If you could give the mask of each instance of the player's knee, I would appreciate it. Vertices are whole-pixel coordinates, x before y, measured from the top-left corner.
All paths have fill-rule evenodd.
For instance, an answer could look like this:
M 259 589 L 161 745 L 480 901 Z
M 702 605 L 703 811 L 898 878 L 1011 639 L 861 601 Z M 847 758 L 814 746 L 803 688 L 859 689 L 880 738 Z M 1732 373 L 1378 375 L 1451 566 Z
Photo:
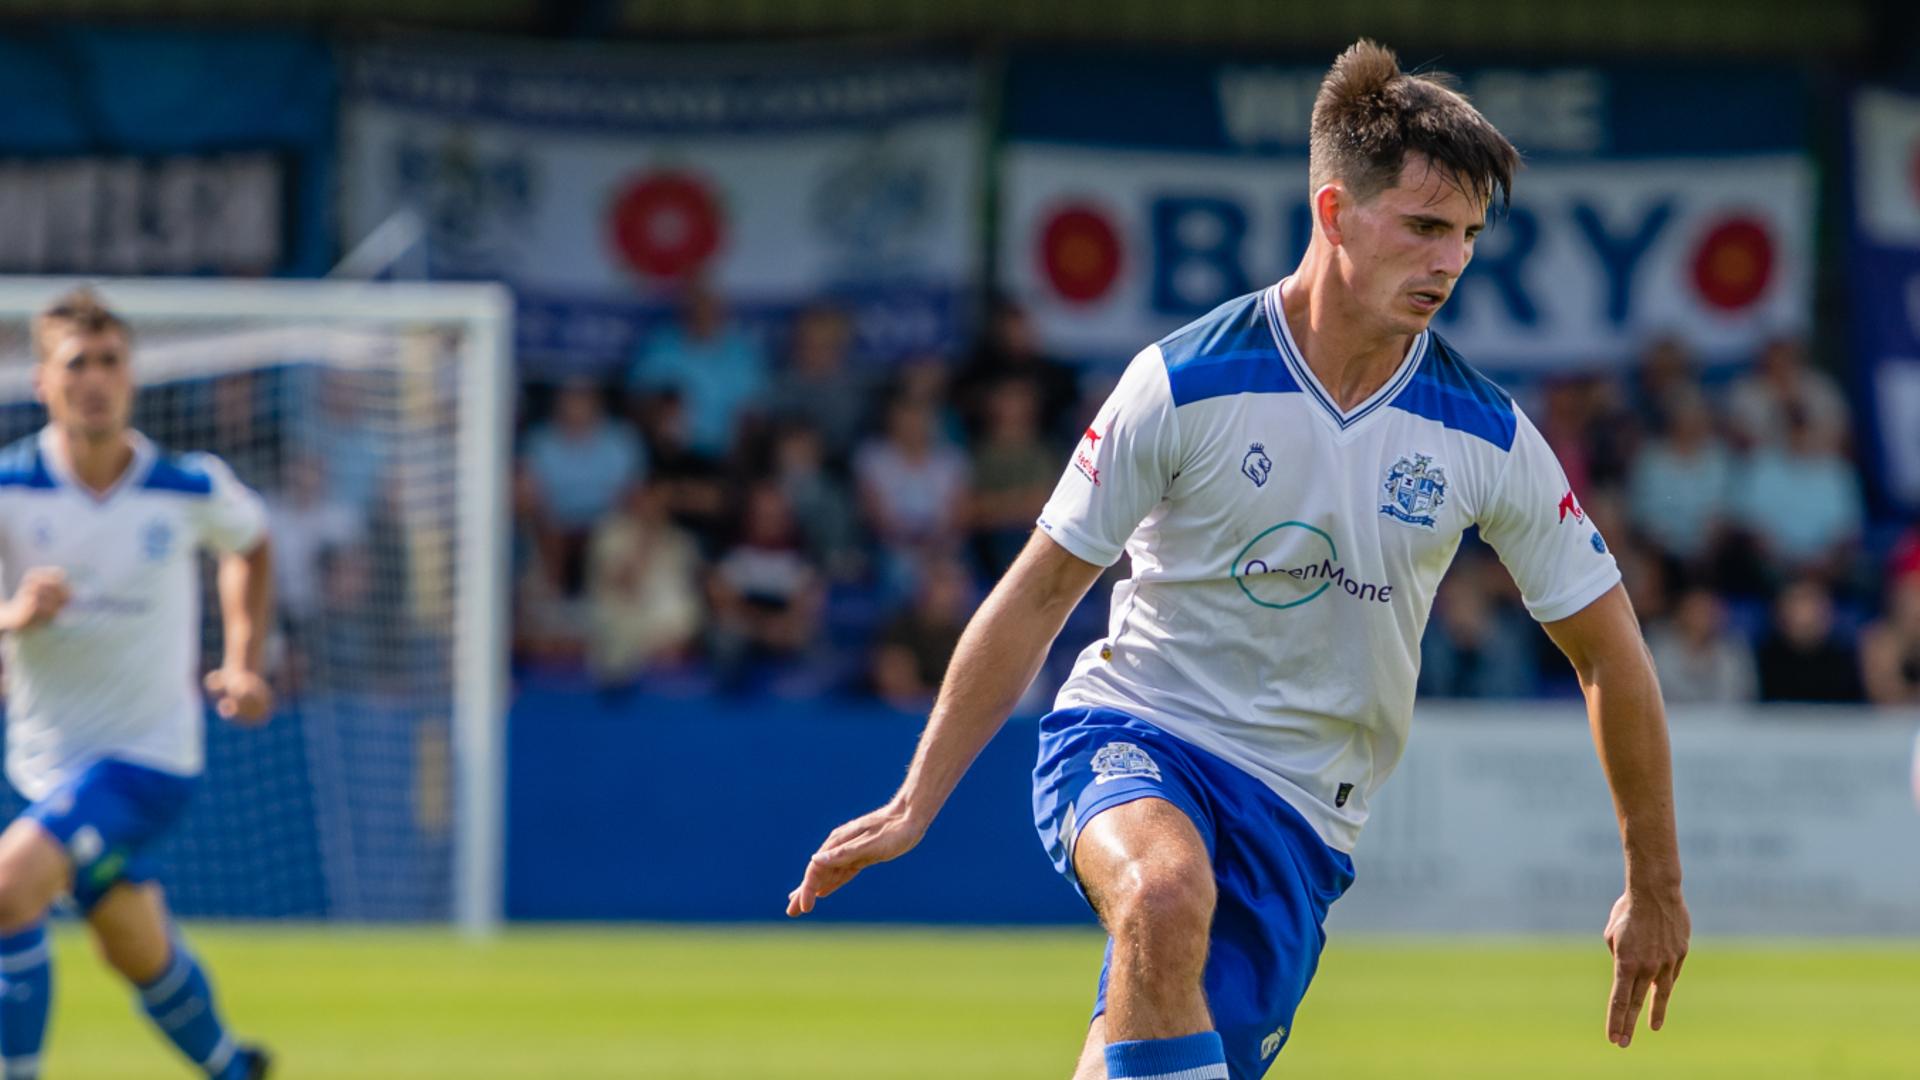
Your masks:
M 1191 864 L 1186 860 L 1157 861 L 1141 859 L 1125 865 L 1112 892 L 1108 913 L 1109 929 L 1120 940 L 1149 941 L 1173 938 L 1204 939 L 1211 924 L 1216 896 L 1211 869 L 1203 863 Z
M 44 895 L 45 890 L 34 883 L 0 870 L 0 934 L 9 934 L 29 927 L 43 920 L 51 899 Z

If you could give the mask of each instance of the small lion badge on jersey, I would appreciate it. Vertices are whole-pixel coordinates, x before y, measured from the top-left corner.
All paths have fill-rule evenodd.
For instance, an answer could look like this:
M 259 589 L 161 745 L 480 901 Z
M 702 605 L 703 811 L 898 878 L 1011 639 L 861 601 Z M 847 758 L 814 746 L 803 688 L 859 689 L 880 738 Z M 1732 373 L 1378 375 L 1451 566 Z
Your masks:
M 1448 482 L 1443 468 L 1434 464 L 1431 456 L 1417 453 L 1402 457 L 1386 470 L 1382 488 L 1388 500 L 1378 508 L 1381 514 L 1410 525 L 1431 530 L 1437 526 L 1434 512 L 1445 504 Z
M 1127 778 L 1147 777 L 1157 781 L 1163 779 L 1159 766 L 1143 749 L 1130 742 L 1118 741 L 1106 744 L 1097 751 L 1091 762 L 1096 784 Z

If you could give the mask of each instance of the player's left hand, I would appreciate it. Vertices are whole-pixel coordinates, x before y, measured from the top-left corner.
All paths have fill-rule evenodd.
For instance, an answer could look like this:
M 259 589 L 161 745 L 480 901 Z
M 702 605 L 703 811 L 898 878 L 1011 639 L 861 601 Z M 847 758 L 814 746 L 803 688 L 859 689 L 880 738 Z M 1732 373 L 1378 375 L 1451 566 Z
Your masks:
M 273 703 L 273 693 L 270 685 L 259 673 L 245 668 L 230 665 L 208 673 L 204 681 L 205 689 L 213 700 L 218 713 L 223 719 L 249 726 L 264 723 L 270 716 Z
M 1607 1032 L 1609 1041 L 1623 1048 L 1630 1045 L 1640 1012 L 1650 989 L 1655 993 L 1649 1028 L 1656 1031 L 1663 1027 L 1669 998 L 1687 955 L 1690 937 L 1690 915 L 1677 889 L 1668 894 L 1623 894 L 1614 904 L 1604 936 L 1614 958 L 1614 974 L 1608 1009 Z

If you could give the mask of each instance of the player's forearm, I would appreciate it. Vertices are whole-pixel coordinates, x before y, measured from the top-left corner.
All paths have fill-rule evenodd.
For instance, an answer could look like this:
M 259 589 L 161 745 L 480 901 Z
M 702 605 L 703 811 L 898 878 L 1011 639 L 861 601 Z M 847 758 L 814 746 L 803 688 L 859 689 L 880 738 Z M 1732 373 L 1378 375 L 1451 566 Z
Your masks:
M 261 670 L 270 617 L 272 550 L 264 537 L 251 552 L 223 557 L 218 574 L 218 589 L 222 608 L 225 665 L 257 672 Z
M 1663 703 L 1652 663 L 1643 650 L 1596 662 L 1582 676 L 1594 739 L 1613 797 L 1620 826 L 1629 892 L 1678 892 L 1681 876 L 1673 800 L 1671 757 Z
M 1033 543 L 1047 546 L 1040 558 L 1033 549 L 1026 551 L 972 617 L 958 644 L 906 778 L 894 800 L 906 812 L 924 822 L 932 820 L 984 746 L 993 738 L 1038 672 L 1056 635 L 1099 571 L 1052 547 L 1052 541 L 1038 537 Z

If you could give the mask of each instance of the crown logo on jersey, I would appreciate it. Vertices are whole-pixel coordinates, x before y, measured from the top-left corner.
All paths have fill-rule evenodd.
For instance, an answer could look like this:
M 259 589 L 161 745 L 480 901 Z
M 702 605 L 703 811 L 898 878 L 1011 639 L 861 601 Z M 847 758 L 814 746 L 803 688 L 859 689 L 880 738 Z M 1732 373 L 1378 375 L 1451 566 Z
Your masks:
M 1265 452 L 1263 444 L 1255 441 L 1250 447 L 1242 462 L 1241 470 L 1253 483 L 1257 488 L 1264 486 L 1270 475 L 1272 468 L 1272 462 Z
M 1388 501 L 1380 505 L 1380 513 L 1409 525 L 1431 529 L 1435 528 L 1436 519 L 1432 513 L 1445 504 L 1447 484 L 1444 469 L 1434 465 L 1431 456 L 1416 453 L 1402 457 L 1387 470 L 1382 487 Z

